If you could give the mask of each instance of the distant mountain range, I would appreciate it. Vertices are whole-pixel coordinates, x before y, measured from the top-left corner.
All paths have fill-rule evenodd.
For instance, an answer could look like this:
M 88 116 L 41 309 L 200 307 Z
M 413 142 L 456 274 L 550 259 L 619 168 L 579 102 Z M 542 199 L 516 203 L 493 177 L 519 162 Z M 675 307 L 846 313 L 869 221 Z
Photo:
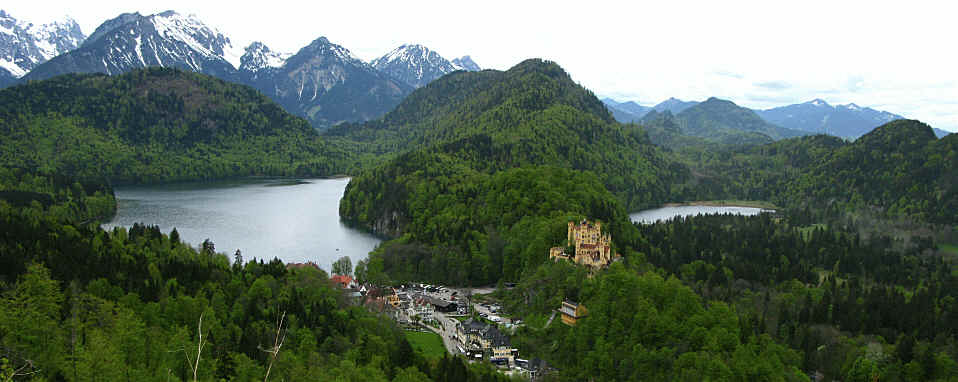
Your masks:
M 19 20 L 0 9 L 0 88 L 24 81 L 44 79 L 67 73 L 97 73 L 118 74 L 149 66 L 173 67 L 212 75 L 222 79 L 252 86 L 276 101 L 289 111 L 306 118 L 317 128 L 325 128 L 344 122 L 358 122 L 378 118 L 390 110 L 415 89 L 454 71 L 477 71 L 481 68 L 468 56 L 449 60 L 424 46 L 416 44 L 403 45 L 369 63 L 363 62 L 345 48 L 321 37 L 294 54 L 274 51 L 261 42 L 255 42 L 243 49 L 222 32 L 208 26 L 194 16 L 186 16 L 170 11 L 145 16 L 138 13 L 122 14 L 101 24 L 89 37 L 84 36 L 78 24 L 71 19 L 43 25 L 37 25 Z M 815 134 L 824 133 L 850 139 L 856 138 L 876 127 L 903 116 L 852 104 L 834 106 L 818 99 L 804 103 L 754 111 L 761 119 L 778 127 Z M 683 120 L 680 114 L 700 103 L 670 98 L 654 106 L 645 106 L 632 101 L 620 102 L 606 98 L 604 102 L 617 121 L 638 122 L 651 111 L 669 112 L 679 121 Z M 772 138 L 789 136 L 782 130 L 750 124 L 750 132 L 767 131 Z M 739 115 L 722 117 L 715 115 L 706 118 L 713 122 L 724 119 L 728 122 L 744 116 L 737 107 L 723 109 Z M 938 137 L 949 133 L 935 128 Z M 683 128 L 698 129 L 694 123 Z
M 687 133 L 694 136 L 708 137 L 719 131 L 726 130 L 765 134 L 775 140 L 799 136 L 808 134 L 800 130 L 784 128 L 768 122 L 759 117 L 753 110 L 739 106 L 730 101 L 712 97 L 707 100 L 687 108 L 676 115 L 683 130 Z
M 725 144 L 762 144 L 781 139 L 799 136 L 808 134 L 801 131 L 784 128 L 770 123 L 760 118 L 754 111 L 737 105 L 733 102 L 712 97 L 705 101 L 686 108 L 687 102 L 670 99 L 672 106 L 683 107 L 682 111 L 673 116 L 673 112 L 666 107 L 660 112 L 654 109 L 645 115 L 639 122 L 649 128 L 660 129 L 669 134 L 679 133 L 689 136 L 703 138 L 713 142 Z M 662 133 L 650 132 L 653 137 Z
M 42 25 L 37 25 L 17 19 L 0 9 L 0 88 L 11 85 L 39 65 L 56 56 L 77 48 L 86 38 L 79 26 L 73 19 L 67 18 L 65 20 Z
M 887 112 L 859 106 L 853 103 L 842 105 L 833 106 L 820 99 L 816 99 L 808 102 L 763 110 L 756 110 L 757 114 L 767 121 L 783 127 L 814 133 L 821 133 L 846 138 L 857 138 L 886 123 L 898 119 L 904 119 L 902 116 Z
M 601 101 L 605 103 L 612 113 L 616 120 L 623 123 L 636 122 L 642 119 L 648 112 L 655 111 L 661 113 L 667 111 L 674 115 L 679 113 L 699 103 L 696 101 L 684 101 L 674 98 L 670 98 L 656 105 L 650 107 L 641 105 L 633 101 L 619 102 L 610 98 L 605 98 Z
M 255 42 L 243 49 L 224 34 L 208 26 L 194 16 L 184 16 L 172 11 L 162 13 L 144 16 L 137 13 L 124 14 L 103 23 L 85 41 L 76 23 L 49 29 L 67 37 L 73 44 L 59 44 L 63 49 L 46 51 L 32 60 L 18 59 L 23 53 L 0 62 L 10 75 L 0 75 L 0 88 L 21 81 L 38 80 L 68 73 L 104 73 L 114 75 L 149 66 L 171 67 L 203 73 L 226 80 L 252 86 L 273 99 L 289 111 L 306 118 L 317 128 L 325 128 L 343 122 L 357 122 L 378 118 L 394 107 L 414 89 L 453 71 L 480 69 L 468 55 L 451 61 L 420 45 L 405 45 L 375 61 L 376 66 L 362 61 L 345 48 L 321 36 L 295 54 L 274 51 L 261 42 Z M 11 51 L 15 48 L 31 53 L 37 48 L 20 49 L 17 41 L 30 37 L 31 41 L 47 41 L 24 32 L 32 30 L 2 13 L 4 21 L 0 21 L 0 52 Z M 4 37 L 18 33 L 16 39 Z M 12 65 L 7 62 L 28 64 Z
M 899 115 L 866 107 L 861 107 L 853 103 L 833 106 L 819 98 L 811 101 L 764 110 L 751 110 L 764 121 L 782 128 L 803 132 L 809 134 L 826 134 L 849 139 L 855 139 L 888 122 L 905 118 Z M 682 120 L 678 114 L 700 103 L 693 101 L 683 101 L 672 97 L 652 107 L 640 105 L 634 102 L 620 102 L 606 97 L 603 101 L 618 121 L 624 123 L 642 121 L 652 110 L 661 113 L 667 110 L 677 119 Z M 939 138 L 951 133 L 940 129 L 933 130 Z M 652 115 L 647 121 L 660 120 L 662 115 Z M 731 112 L 738 112 L 738 109 L 726 108 Z M 774 134 L 769 137 L 777 138 Z

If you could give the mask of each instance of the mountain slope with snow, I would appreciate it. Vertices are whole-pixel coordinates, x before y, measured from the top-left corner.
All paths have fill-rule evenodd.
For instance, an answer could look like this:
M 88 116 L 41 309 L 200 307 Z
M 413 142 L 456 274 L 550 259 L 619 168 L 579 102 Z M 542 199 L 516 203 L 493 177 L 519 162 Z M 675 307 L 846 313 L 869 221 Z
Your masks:
M 273 69 L 282 67 L 285 62 L 292 54 L 273 51 L 261 42 L 252 42 L 246 49 L 242 57 L 241 55 L 239 69 L 242 71 L 253 72 L 257 72 L 262 70 Z
M 468 55 L 458 58 L 454 58 L 451 62 L 457 70 L 474 71 L 478 71 L 482 70 L 480 66 L 472 60 L 472 58 Z
M 201 73 L 254 87 L 293 113 L 307 118 L 319 129 L 339 123 L 365 121 L 382 116 L 412 91 L 412 87 L 381 72 L 356 57 L 347 49 L 322 38 L 317 39 L 294 55 L 274 52 L 261 42 L 254 42 L 242 50 L 225 35 L 191 15 L 185 16 L 172 11 L 146 16 L 135 13 L 122 14 L 101 24 L 78 49 L 56 57 L 41 65 L 25 76 L 24 80 L 38 80 L 68 73 L 102 73 L 114 75 L 145 67 L 172 67 Z
M 372 61 L 371 66 L 416 88 L 424 86 L 430 82 L 456 70 L 477 71 L 478 67 L 468 55 L 456 60 L 457 64 L 448 60 L 437 53 L 422 45 L 416 44 L 404 44 L 383 56 Z
M 84 41 L 85 37 L 76 21 L 68 17 L 61 21 L 41 25 L 37 25 L 17 19 L 0 9 L 0 87 L 9 86 L 41 64 L 56 56 L 77 48 Z
M 344 122 L 360 122 L 380 117 L 394 107 L 412 91 L 413 87 L 378 70 L 358 58 L 347 49 L 331 42 L 323 36 L 280 63 L 277 59 L 271 63 L 278 66 L 253 70 L 253 65 L 242 66 L 238 76 L 240 81 L 249 84 L 275 100 L 290 112 L 306 117 L 316 128 L 325 128 Z M 245 63 L 253 62 L 250 57 Z
M 229 38 L 192 15 L 184 16 L 171 10 L 158 14 L 143 16 L 138 13 L 123 14 L 102 24 L 80 48 L 52 59 L 36 68 L 24 78 L 31 80 L 43 79 L 66 73 L 95 73 L 120 74 L 134 69 L 152 66 L 172 67 L 209 74 L 226 79 L 231 79 L 240 63 L 241 51 L 233 46 Z

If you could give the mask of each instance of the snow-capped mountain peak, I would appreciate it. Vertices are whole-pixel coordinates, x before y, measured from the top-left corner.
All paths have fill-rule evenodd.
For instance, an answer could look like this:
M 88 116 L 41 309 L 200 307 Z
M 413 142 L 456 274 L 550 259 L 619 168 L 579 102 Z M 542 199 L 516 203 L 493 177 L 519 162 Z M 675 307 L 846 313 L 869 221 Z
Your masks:
M 144 16 L 138 13 L 126 13 L 106 21 L 95 30 L 76 53 L 62 60 L 54 60 L 36 68 L 27 75 L 28 79 L 40 80 L 69 72 L 118 74 L 139 68 L 154 66 L 173 67 L 214 75 L 231 76 L 241 64 L 242 48 L 233 44 L 229 37 L 215 29 L 208 26 L 195 15 L 185 15 L 172 11 Z
M 830 106 L 827 102 L 821 99 L 817 98 L 813 100 L 806 103 L 814 106 L 825 107 Z
M 233 46 L 230 39 L 216 29 L 208 27 L 195 14 L 181 15 L 172 10 L 150 16 L 157 33 L 164 38 L 177 40 L 187 44 L 190 48 L 208 56 L 218 56 L 230 63 L 235 69 L 240 67 L 243 50 Z
M 474 71 L 480 71 L 481 67 L 476 63 L 472 59 L 469 55 L 467 55 L 452 60 L 452 64 L 457 70 Z
M 17 19 L 0 9 L 0 86 L 13 82 L 12 78 L 18 78 L 23 76 L 38 65 L 58 55 L 77 48 L 85 37 L 76 21 L 69 17 L 45 24 L 35 24 Z
M 241 60 L 240 70 L 254 72 L 268 68 L 277 68 L 282 67 L 291 54 L 287 53 L 275 52 L 269 49 L 264 43 L 256 41 L 252 43 L 246 48 Z
M 341 61 L 347 63 L 361 67 L 368 67 L 369 65 L 356 56 L 346 48 L 337 44 L 331 42 L 325 37 L 319 37 L 313 41 L 307 46 L 301 49 L 296 55 L 307 53 L 311 55 L 331 55 Z
M 393 65 L 397 63 L 406 65 L 411 67 L 416 66 L 420 67 L 424 64 L 429 64 L 442 67 L 452 67 L 452 64 L 437 53 L 422 45 L 418 44 L 404 44 L 383 56 L 372 61 L 371 64 L 378 69 L 385 68 L 386 66 Z M 420 79 L 422 75 L 422 70 L 418 73 Z
M 466 70 L 469 63 L 474 67 L 479 68 L 468 56 L 464 57 L 468 62 L 462 61 L 465 65 L 456 65 L 443 57 L 436 52 L 420 44 L 404 44 L 370 63 L 373 67 L 405 82 L 415 87 L 421 87 L 446 74 L 459 70 Z
M 851 110 L 856 110 L 856 111 L 861 109 L 859 106 L 854 103 L 850 103 L 846 105 L 842 105 L 843 107 L 848 109 Z

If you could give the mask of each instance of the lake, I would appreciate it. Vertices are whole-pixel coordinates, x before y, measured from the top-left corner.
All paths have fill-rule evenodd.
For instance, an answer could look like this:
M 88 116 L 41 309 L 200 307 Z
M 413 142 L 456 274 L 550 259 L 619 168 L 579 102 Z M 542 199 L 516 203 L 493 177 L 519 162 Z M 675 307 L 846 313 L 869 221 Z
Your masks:
M 373 235 L 347 227 L 339 220 L 338 207 L 349 179 L 338 179 L 311 179 L 299 181 L 286 179 L 266 179 L 222 181 L 210 183 L 194 183 L 154 186 L 120 187 L 115 190 L 118 207 L 116 217 L 103 228 L 110 229 L 115 226 L 131 227 L 136 222 L 159 226 L 164 233 L 169 233 L 175 226 L 182 240 L 198 247 L 207 237 L 214 243 L 216 250 L 231 256 L 239 248 L 246 262 L 254 258 L 269 260 L 276 257 L 287 263 L 312 261 L 328 271 L 332 262 L 344 255 L 349 256 L 355 265 L 382 241 Z
M 707 206 L 686 205 L 682 206 L 670 206 L 653 209 L 645 210 L 630 214 L 631 221 L 647 224 L 668 220 L 680 216 L 688 216 L 708 214 L 730 214 L 750 216 L 765 212 L 774 212 L 772 210 L 750 207 L 726 206 Z

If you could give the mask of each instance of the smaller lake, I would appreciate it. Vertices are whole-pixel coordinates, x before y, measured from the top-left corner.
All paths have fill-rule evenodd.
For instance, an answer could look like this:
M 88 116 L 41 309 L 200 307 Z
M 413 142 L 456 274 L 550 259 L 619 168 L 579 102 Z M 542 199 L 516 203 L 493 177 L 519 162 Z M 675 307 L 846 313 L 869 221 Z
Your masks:
M 345 226 L 339 219 L 338 207 L 349 179 L 311 179 L 300 181 L 273 179 L 250 179 L 213 182 L 116 188 L 117 214 L 111 222 L 103 225 L 104 230 L 120 225 L 128 228 L 137 222 L 158 226 L 164 233 L 168 233 L 175 227 L 183 240 L 198 248 L 207 237 L 214 243 L 216 251 L 231 256 L 239 248 L 246 262 L 254 258 L 268 261 L 276 257 L 287 263 L 311 261 L 329 271 L 332 262 L 344 255 L 349 256 L 354 264 L 368 255 L 381 240 L 374 236 Z
M 684 206 L 671 206 L 645 210 L 630 214 L 630 219 L 634 222 L 649 224 L 661 221 L 666 221 L 673 218 L 681 216 L 683 217 L 688 216 L 712 214 L 731 214 L 748 216 L 752 216 L 764 212 L 773 212 L 773 210 L 750 207 L 728 206 L 704 206 L 686 205 Z

